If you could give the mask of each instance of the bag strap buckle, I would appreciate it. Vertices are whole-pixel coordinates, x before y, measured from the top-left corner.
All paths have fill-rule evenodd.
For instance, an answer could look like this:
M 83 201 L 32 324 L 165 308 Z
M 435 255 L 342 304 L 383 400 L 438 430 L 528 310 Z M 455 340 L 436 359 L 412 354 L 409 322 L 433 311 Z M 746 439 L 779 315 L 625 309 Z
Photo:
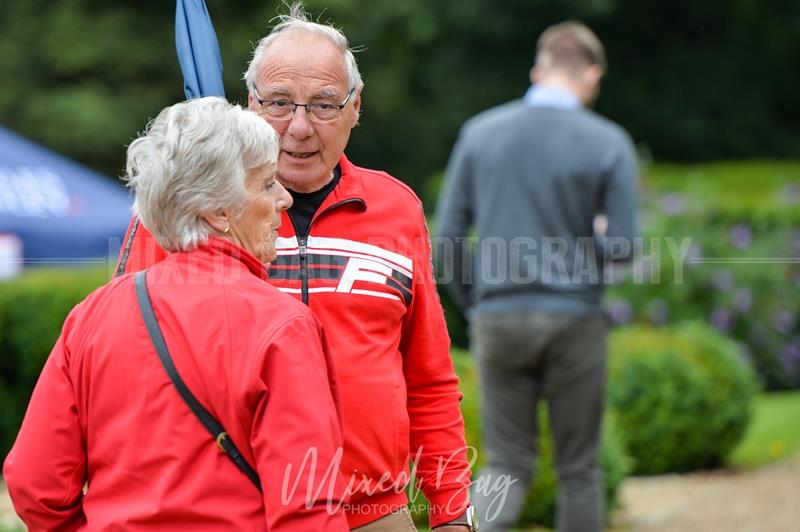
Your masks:
M 219 433 L 215 439 L 217 447 L 218 447 L 220 451 L 225 452 L 226 452 L 223 446 L 223 441 L 228 438 L 228 433 L 223 431 Z

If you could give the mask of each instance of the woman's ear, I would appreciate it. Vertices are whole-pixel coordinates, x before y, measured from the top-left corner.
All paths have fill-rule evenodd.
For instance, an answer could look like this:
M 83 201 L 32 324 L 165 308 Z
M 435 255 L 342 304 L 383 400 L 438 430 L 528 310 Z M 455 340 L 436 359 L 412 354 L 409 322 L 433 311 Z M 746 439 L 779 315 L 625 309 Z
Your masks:
M 230 222 L 226 213 L 220 210 L 219 212 L 206 214 L 202 216 L 202 219 L 215 230 L 220 233 L 225 234 L 230 230 Z

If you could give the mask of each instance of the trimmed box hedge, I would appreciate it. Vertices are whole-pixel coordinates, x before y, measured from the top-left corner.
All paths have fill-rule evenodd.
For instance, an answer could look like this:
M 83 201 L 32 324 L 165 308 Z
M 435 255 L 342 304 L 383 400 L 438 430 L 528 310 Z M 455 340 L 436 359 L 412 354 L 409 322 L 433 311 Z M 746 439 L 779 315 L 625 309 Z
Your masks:
M 638 474 L 653 474 L 690 471 L 720 466 L 743 436 L 750 420 L 753 401 L 757 388 L 754 374 L 734 343 L 701 323 L 690 323 L 679 326 L 659 329 L 649 327 L 630 327 L 615 331 L 610 337 L 610 362 L 609 407 L 619 433 L 633 461 L 633 471 Z

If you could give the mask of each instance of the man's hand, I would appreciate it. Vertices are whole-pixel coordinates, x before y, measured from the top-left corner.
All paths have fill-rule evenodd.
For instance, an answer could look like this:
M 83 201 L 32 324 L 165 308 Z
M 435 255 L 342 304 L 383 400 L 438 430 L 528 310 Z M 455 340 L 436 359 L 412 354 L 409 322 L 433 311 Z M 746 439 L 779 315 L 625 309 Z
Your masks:
M 435 532 L 464 532 L 469 530 L 469 526 L 465 525 L 445 525 L 437 527 L 431 529 Z

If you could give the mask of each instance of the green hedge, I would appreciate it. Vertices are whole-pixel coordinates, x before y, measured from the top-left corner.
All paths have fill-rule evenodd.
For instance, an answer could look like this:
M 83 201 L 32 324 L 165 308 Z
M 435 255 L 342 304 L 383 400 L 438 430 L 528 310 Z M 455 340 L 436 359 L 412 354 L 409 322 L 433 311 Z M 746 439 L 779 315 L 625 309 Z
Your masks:
M 609 404 L 615 423 L 633 461 L 634 473 L 653 474 L 688 471 L 719 466 L 742 438 L 751 416 L 752 403 L 757 387 L 751 370 L 741 359 L 736 345 L 702 324 L 696 323 L 670 328 L 633 327 L 616 331 L 610 338 L 610 385 Z
M 535 524 L 550 527 L 554 526 L 557 481 L 554 465 L 550 429 L 547 418 L 545 405 L 541 405 L 538 413 L 540 422 L 539 449 L 536 476 L 531 486 L 526 504 L 519 525 L 524 526 Z M 477 461 L 472 473 L 477 473 L 479 468 L 483 463 L 483 455 L 480 437 L 480 412 L 477 374 L 471 356 L 464 351 L 453 350 L 453 358 L 455 367 L 460 379 L 460 388 L 464 396 L 462 403 L 462 412 L 465 420 L 467 442 L 476 452 Z M 602 450 L 602 462 L 605 473 L 605 486 L 609 511 L 617 505 L 619 486 L 629 470 L 629 460 L 623 449 L 620 439 L 616 436 L 610 423 L 606 423 L 603 431 Z M 427 516 L 422 509 L 425 505 L 424 497 L 420 494 L 412 504 L 415 521 L 421 525 L 427 525 Z
M 18 430 L 31 393 L 44 363 L 60 333 L 64 321 L 70 310 L 93 290 L 108 280 L 110 273 L 106 268 L 53 270 L 43 269 L 29 271 L 15 281 L 0 283 L 0 405 L 0 456 L 5 456 L 9 450 Z

